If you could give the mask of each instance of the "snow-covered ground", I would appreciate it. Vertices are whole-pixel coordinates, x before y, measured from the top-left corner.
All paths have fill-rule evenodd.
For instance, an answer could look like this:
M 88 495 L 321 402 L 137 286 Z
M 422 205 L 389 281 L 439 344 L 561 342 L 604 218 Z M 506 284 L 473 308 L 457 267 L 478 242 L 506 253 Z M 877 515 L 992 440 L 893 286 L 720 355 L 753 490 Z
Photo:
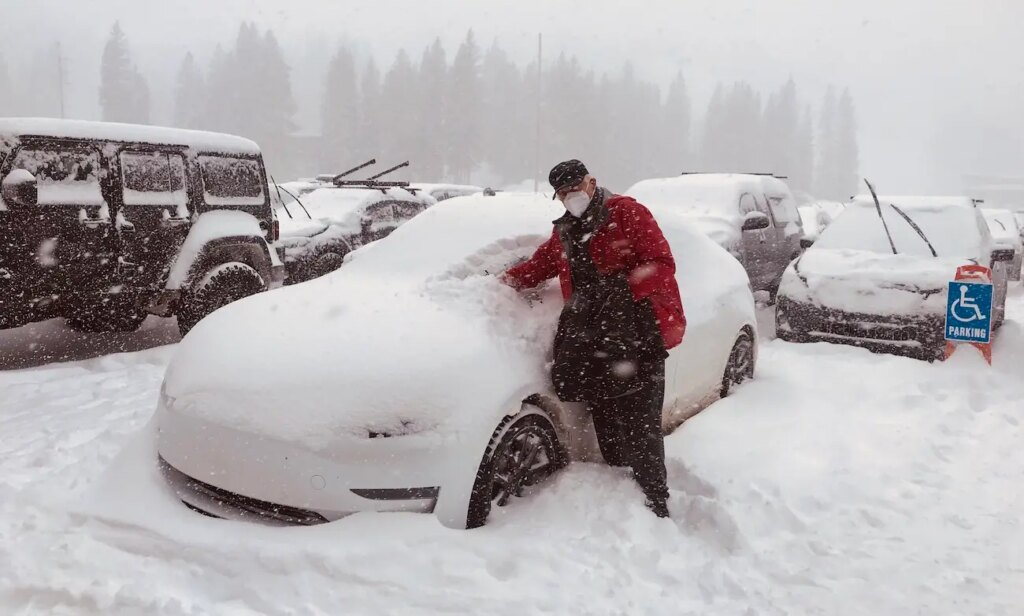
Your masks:
M 795 345 L 772 340 L 763 344 L 757 379 L 694 418 L 667 439 L 673 518 L 657 520 L 643 508 L 641 492 L 624 472 L 593 464 L 576 464 L 505 509 L 495 510 L 487 527 L 472 531 L 451 531 L 427 514 L 360 514 L 320 527 L 277 529 L 205 518 L 183 509 L 167 494 L 153 469 L 151 418 L 164 367 L 175 351 L 174 345 L 99 357 L 75 356 L 60 323 L 44 324 L 37 342 L 59 357 L 80 360 L 0 373 L 0 614 L 268 614 L 557 613 L 620 614 L 1019 614 L 1024 603 L 1024 345 L 1024 295 L 1014 288 L 991 370 L 972 350 L 962 350 L 947 363 L 935 365 L 826 344 Z M 25 328 L 0 334 L 8 367 L 28 360 Z M 136 349 L 175 339 L 159 322 L 129 341 Z

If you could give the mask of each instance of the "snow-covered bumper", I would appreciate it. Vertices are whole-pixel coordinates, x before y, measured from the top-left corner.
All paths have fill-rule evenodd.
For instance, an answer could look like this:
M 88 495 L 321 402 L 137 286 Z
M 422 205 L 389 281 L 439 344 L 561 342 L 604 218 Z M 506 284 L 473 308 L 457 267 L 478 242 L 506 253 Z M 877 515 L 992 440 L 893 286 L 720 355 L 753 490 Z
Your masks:
M 931 313 L 911 315 L 887 315 L 851 312 L 822 306 L 808 302 L 801 302 L 779 296 L 776 309 L 776 332 L 780 339 L 793 342 L 812 342 L 821 341 L 853 345 L 877 352 L 896 354 L 930 361 L 941 357 L 943 346 L 943 315 Z
M 308 524 L 330 521 L 361 511 L 398 511 L 433 512 L 440 493 L 448 451 L 458 447 L 446 447 L 437 440 L 402 437 L 353 440 L 344 447 L 314 453 L 296 444 L 248 433 L 173 411 L 161 400 L 157 412 L 158 424 L 157 447 L 164 476 L 182 501 L 194 509 L 218 517 L 278 524 Z

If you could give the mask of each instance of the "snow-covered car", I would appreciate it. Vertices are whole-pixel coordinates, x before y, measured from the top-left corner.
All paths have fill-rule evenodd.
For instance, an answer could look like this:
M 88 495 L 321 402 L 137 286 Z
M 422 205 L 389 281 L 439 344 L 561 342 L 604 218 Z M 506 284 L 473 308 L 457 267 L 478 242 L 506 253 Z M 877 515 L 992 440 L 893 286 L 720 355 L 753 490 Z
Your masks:
M 1014 251 L 1014 257 L 1008 268 L 1008 276 L 1010 280 L 1019 281 L 1021 277 L 1022 256 L 1024 256 L 1024 241 L 1022 241 L 1021 229 L 1012 211 L 1005 209 L 983 208 L 982 211 L 997 247 L 1010 249 Z
M 466 528 L 483 524 L 492 506 L 537 483 L 588 448 L 586 415 L 577 405 L 559 403 L 550 385 L 547 364 L 562 300 L 556 280 L 524 296 L 501 283 L 495 275 L 528 256 L 551 234 L 551 221 L 565 211 L 541 195 L 501 195 L 454 198 L 427 210 L 382 241 L 353 252 L 345 267 L 322 278 L 218 311 L 183 340 L 166 374 L 158 401 L 158 451 L 165 476 L 185 504 L 213 516 L 287 523 L 327 522 L 357 511 L 433 511 L 445 525 Z M 675 255 L 688 324 L 684 341 L 670 353 L 666 366 L 665 428 L 669 430 L 753 375 L 758 347 L 754 303 L 744 271 L 727 253 L 671 211 L 654 210 Z
M 773 295 L 787 265 L 800 254 L 803 229 L 801 218 L 790 190 L 782 179 L 767 175 L 694 173 L 675 177 L 643 180 L 625 192 L 647 206 L 672 207 L 689 217 L 701 230 L 731 253 L 745 268 L 755 291 L 767 291 Z
M 429 183 L 415 183 L 410 186 L 434 198 L 438 202 L 452 198 L 462 196 L 467 196 L 482 193 L 485 188 L 472 185 Z
M 316 278 L 341 267 L 347 254 L 356 248 L 387 236 L 398 227 L 437 202 L 428 195 L 413 188 L 392 187 L 313 185 L 301 196 L 291 190 L 295 185 L 284 184 L 278 200 L 275 187 L 270 187 L 275 196 L 274 204 L 280 226 L 280 242 L 285 248 L 285 264 L 287 268 L 289 285 Z M 290 193 L 299 199 L 289 198 Z
M 928 360 L 941 359 L 944 346 L 943 330 L 948 284 L 960 265 L 977 264 L 993 268 L 993 326 L 1002 323 L 1006 296 L 1007 266 L 1013 255 L 1011 250 L 998 248 L 978 207 L 969 197 L 882 197 L 878 208 L 871 198 L 858 197 L 822 234 L 820 238 L 785 271 L 779 291 L 776 312 L 777 337 L 794 342 L 826 341 L 860 346 L 873 351 L 895 353 Z

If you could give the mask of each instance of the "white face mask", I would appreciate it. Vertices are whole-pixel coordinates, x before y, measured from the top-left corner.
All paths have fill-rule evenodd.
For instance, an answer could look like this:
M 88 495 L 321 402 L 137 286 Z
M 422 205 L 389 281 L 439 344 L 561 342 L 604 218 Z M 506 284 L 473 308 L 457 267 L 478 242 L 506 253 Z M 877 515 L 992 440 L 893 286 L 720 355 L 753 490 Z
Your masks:
M 591 199 L 586 192 L 580 191 L 576 191 L 567 194 L 563 201 L 563 205 L 569 213 L 578 218 L 582 216 L 590 204 Z

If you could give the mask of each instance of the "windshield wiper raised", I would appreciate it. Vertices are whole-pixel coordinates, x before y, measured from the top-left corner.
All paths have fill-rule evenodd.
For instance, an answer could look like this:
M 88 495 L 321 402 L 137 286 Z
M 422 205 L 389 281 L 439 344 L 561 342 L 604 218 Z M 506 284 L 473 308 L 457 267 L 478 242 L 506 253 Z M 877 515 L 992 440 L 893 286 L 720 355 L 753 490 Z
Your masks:
M 925 242 L 930 250 L 933 257 L 937 257 L 937 253 L 930 241 L 921 229 L 907 214 L 894 204 L 890 203 L 889 205 L 898 213 Z

